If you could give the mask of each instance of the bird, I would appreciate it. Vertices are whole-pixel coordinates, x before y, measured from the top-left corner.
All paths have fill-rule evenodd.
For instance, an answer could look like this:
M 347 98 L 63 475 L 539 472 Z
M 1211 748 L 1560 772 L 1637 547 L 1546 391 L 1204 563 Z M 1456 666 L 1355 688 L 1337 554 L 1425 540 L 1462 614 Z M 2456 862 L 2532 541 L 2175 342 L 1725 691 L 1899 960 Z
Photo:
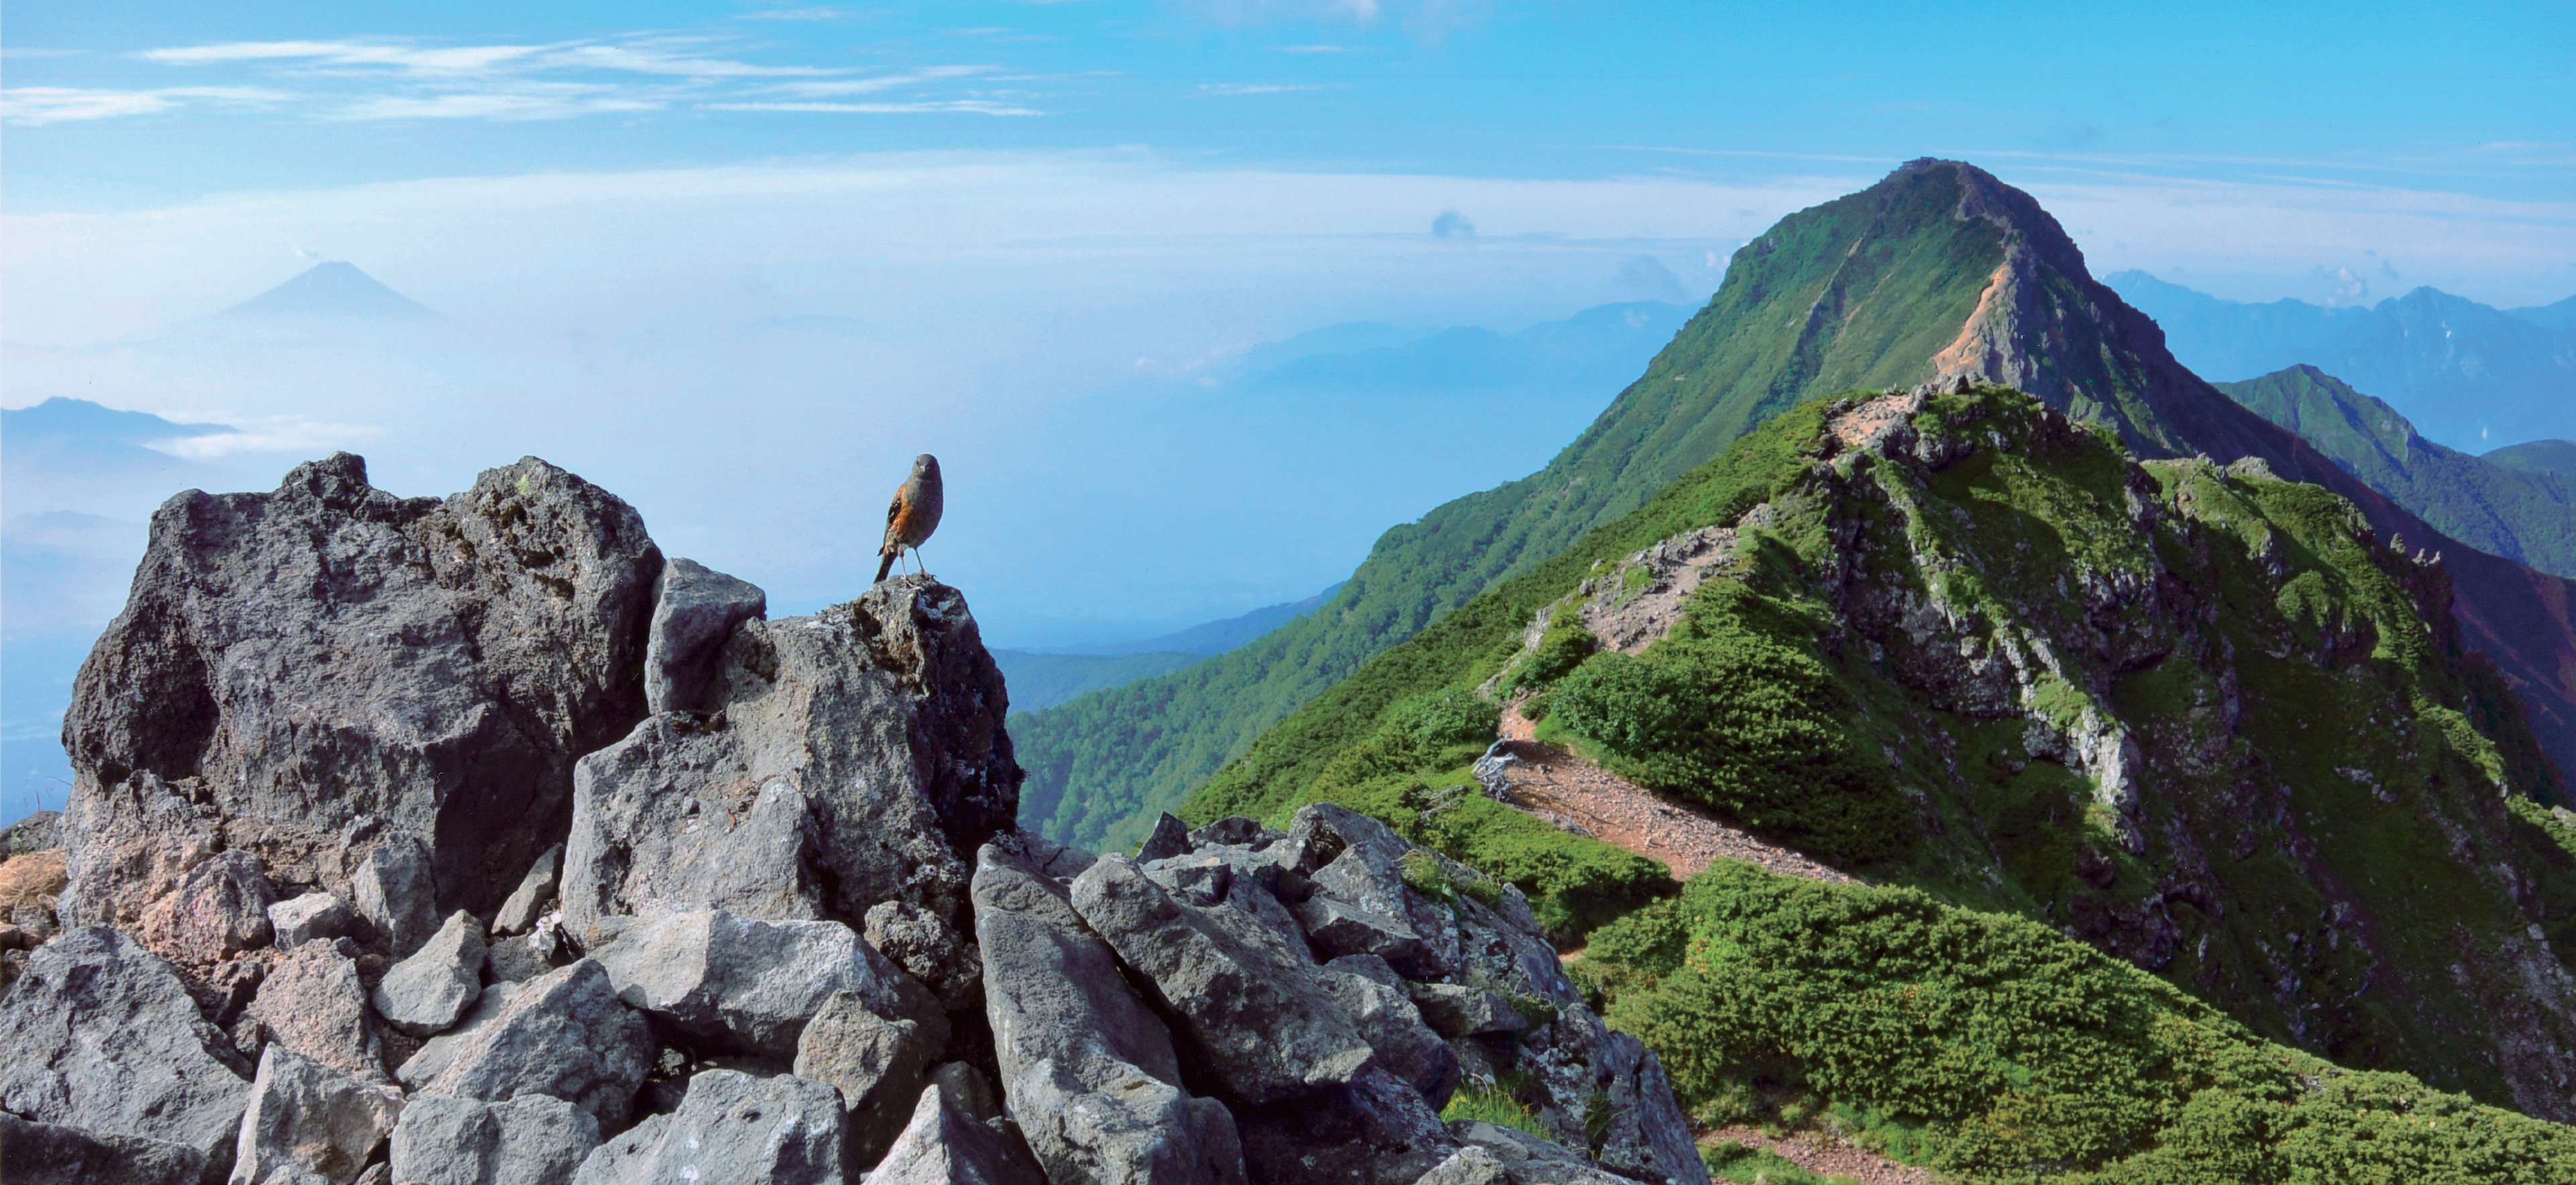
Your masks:
M 943 485 L 938 461 L 933 455 L 925 453 L 915 457 L 909 476 L 896 490 L 888 509 L 884 538 L 880 549 L 881 563 L 875 579 L 880 583 L 885 580 L 905 548 L 912 548 L 918 561 L 918 547 L 931 536 L 939 524 L 943 508 Z

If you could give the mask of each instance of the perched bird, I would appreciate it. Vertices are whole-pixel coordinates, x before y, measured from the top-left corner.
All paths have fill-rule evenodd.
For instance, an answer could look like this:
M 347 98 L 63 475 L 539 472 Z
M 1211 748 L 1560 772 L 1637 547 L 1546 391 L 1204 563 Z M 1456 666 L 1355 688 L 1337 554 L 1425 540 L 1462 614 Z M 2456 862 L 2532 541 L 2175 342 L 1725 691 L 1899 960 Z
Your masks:
M 882 560 L 875 580 L 884 581 L 904 549 L 911 548 L 917 554 L 919 546 L 931 536 L 939 524 L 943 507 L 943 487 L 937 458 L 927 453 L 916 456 L 909 476 L 896 491 L 887 512 L 887 523 L 880 553 Z

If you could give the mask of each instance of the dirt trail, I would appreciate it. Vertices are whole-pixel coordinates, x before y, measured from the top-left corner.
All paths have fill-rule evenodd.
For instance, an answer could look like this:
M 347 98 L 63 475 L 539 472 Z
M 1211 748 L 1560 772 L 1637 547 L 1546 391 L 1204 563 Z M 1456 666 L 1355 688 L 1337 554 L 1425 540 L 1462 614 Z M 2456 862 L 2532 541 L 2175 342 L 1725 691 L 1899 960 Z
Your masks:
M 1819 1175 L 1848 1177 L 1870 1185 L 1931 1185 L 1940 1179 L 1925 1169 L 1907 1165 L 1831 1135 L 1811 1130 L 1795 1132 L 1785 1137 L 1774 1137 L 1749 1126 L 1730 1126 L 1703 1133 L 1699 1142 L 1704 1146 L 1729 1142 L 1766 1150 Z
M 1495 772 L 1502 785 L 1502 800 L 1557 826 L 1591 836 L 1665 864 L 1677 880 L 1693 876 L 1721 857 L 1747 861 L 1775 873 L 1834 883 L 1855 883 L 1855 879 L 1786 847 L 1765 841 L 1691 808 L 1665 800 L 1580 758 L 1533 740 L 1534 724 L 1509 704 L 1502 713 L 1500 751 L 1509 757 Z

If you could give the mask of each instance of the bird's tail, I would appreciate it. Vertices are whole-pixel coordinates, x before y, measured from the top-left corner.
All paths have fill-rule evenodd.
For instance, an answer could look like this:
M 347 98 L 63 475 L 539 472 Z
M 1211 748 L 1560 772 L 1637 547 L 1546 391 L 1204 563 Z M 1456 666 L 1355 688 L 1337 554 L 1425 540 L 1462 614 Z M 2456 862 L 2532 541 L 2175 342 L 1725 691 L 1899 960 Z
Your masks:
M 881 582 L 885 580 L 896 561 L 898 551 L 892 547 L 883 551 L 880 567 L 875 577 L 875 582 Z

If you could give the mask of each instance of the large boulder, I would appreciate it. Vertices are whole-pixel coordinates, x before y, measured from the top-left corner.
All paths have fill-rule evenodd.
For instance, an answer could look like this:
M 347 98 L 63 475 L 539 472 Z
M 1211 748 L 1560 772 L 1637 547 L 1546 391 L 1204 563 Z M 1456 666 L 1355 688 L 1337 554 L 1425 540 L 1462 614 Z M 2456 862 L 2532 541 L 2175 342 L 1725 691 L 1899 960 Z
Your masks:
M 397 1070 L 398 1079 L 415 1093 L 504 1101 L 527 1095 L 547 1095 L 577 1104 L 610 1130 L 625 1122 L 652 1058 L 652 1045 L 646 1020 L 620 1000 L 605 971 L 595 961 L 584 960 L 506 990 L 487 991 L 460 1028 L 429 1041 Z
M 744 621 L 766 615 L 766 595 L 759 587 L 681 557 L 668 560 L 657 584 L 646 655 L 646 698 L 649 712 L 702 710 L 716 675 L 717 659 L 732 631 Z
M 21 978 L 0 999 L 0 1109 L 37 1122 L 78 1127 L 94 1133 L 167 1142 L 193 1150 L 218 1167 L 226 1165 L 250 1089 L 247 1070 L 223 1033 L 204 1020 L 175 968 L 118 931 L 96 926 L 69 932 L 31 954 Z
M 838 921 L 777 921 L 739 917 L 720 909 L 634 918 L 604 917 L 592 929 L 589 952 L 628 1004 L 656 1016 L 710 1052 L 755 1054 L 783 1061 L 795 1055 L 803 1028 L 836 992 L 850 992 L 873 1014 L 936 1027 L 936 1041 L 946 1041 L 946 1021 L 928 992 Z
M 144 908 L 136 933 L 146 947 L 193 971 L 208 972 L 237 953 L 270 944 L 274 929 L 266 913 L 277 895 L 256 858 L 243 851 L 226 851 L 211 856 L 180 873 L 171 892 Z
M 413 834 L 398 832 L 381 837 L 358 861 L 352 876 L 352 891 L 358 912 L 374 930 L 381 946 L 396 957 L 409 953 L 431 937 L 439 923 L 438 895 L 428 847 Z
M 1059 874 L 1079 873 L 1088 858 L 1024 834 L 986 845 L 979 854 L 973 885 L 977 941 L 982 955 L 986 1006 L 1006 1107 L 1051 1182 L 1226 1184 L 1243 1180 L 1242 1156 L 1232 1117 L 1217 1100 L 1193 1097 L 1182 1088 L 1178 1055 L 1168 1030 L 1128 985 L 1111 947 L 1085 927 Z
M 1253 1185 L 1410 1185 L 1446 1160 L 1457 1146 L 1435 1110 L 1418 1092 L 1389 1072 L 1372 1064 L 1348 1083 L 1332 1084 L 1301 1100 L 1245 1109 L 1238 1117 L 1246 1165 Z
M 600 1141 L 599 1123 L 587 1112 L 558 1098 L 531 1094 L 501 1102 L 438 1096 L 418 1096 L 409 1101 L 391 1138 L 390 1159 L 391 1179 L 404 1185 L 559 1185 L 570 1177 Z
M 868 1185 L 1040 1185 L 1047 1181 L 1022 1144 L 1005 1131 L 986 1124 L 965 1111 L 942 1089 L 923 1089 L 909 1119 L 882 1162 L 867 1177 Z
M 377 1012 L 395 1027 L 412 1036 L 427 1037 L 451 1028 L 480 995 L 487 948 L 482 928 L 472 915 L 461 910 L 451 915 L 435 935 L 408 957 L 387 970 L 372 996 Z
M 339 1185 L 354 1181 L 393 1130 L 404 1105 L 401 1093 L 392 1087 L 364 1084 L 274 1043 L 263 1053 L 239 1131 L 231 1180 L 236 1185 L 252 1185 L 309 1177 Z
M 705 702 L 713 715 L 666 713 L 650 717 L 622 739 L 580 761 L 561 892 L 567 922 L 577 934 L 602 916 L 712 907 L 757 917 L 859 920 L 877 903 L 897 899 L 920 907 L 962 933 L 969 870 L 962 856 L 1013 822 L 1020 774 L 1003 727 L 1007 704 L 1002 678 L 986 651 L 961 593 L 931 580 L 914 578 L 879 583 L 854 602 L 812 616 L 741 623 L 725 644 Z
M 0 1111 L 0 1180 L 12 1185 L 202 1185 L 207 1161 L 202 1151 L 141 1137 L 101 1134 L 65 1125 L 33 1122 Z
M 271 962 L 244 1017 L 259 1028 L 256 1035 L 339 1072 L 370 1082 L 387 1081 L 380 1037 L 356 964 L 350 956 L 354 943 L 304 942 Z
M 342 454 L 299 466 L 271 493 L 177 495 L 158 510 L 126 604 L 80 670 L 63 731 L 76 776 L 64 828 L 73 859 L 65 908 L 80 921 L 127 923 L 177 887 L 169 866 L 182 848 L 247 851 L 283 881 L 345 889 L 360 842 L 386 830 L 417 837 L 428 846 L 443 906 L 489 910 L 568 818 L 573 760 L 627 732 L 643 714 L 642 651 L 660 557 L 631 507 L 574 475 L 533 458 L 483 473 L 471 490 L 447 499 L 399 498 L 369 486 L 361 458 Z
M 789 1075 L 761 1077 L 719 1068 L 693 1075 L 677 1111 L 648 1118 L 594 1150 L 573 1177 L 573 1185 L 657 1185 L 664 1182 L 688 1182 L 692 1185 L 839 1185 L 852 1178 L 843 1160 L 842 1105 L 834 1089 Z
M 944 1015 L 925 1019 L 882 1016 L 855 993 L 845 990 L 835 992 L 801 1031 L 791 1071 L 798 1077 L 833 1087 L 841 1096 L 848 1121 L 850 1161 L 855 1167 L 874 1163 L 887 1147 L 905 1118 L 902 1100 L 920 1093 L 927 1080 L 927 1073 L 944 1046 L 948 1035 Z

